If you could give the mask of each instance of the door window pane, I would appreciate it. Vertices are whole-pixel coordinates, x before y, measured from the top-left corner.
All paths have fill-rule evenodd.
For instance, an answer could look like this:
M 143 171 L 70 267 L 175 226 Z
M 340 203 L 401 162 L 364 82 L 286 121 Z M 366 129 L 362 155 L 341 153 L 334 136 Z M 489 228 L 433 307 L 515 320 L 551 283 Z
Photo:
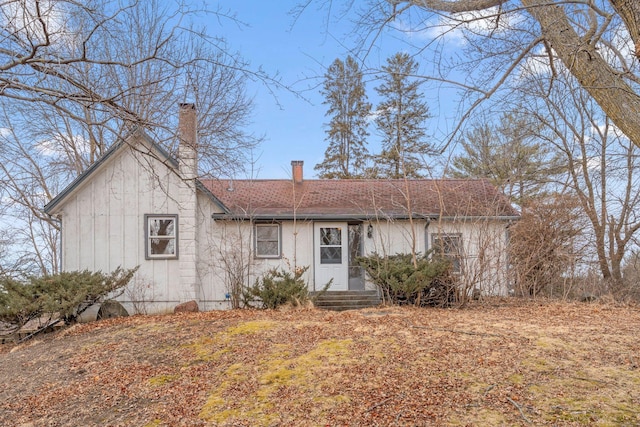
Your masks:
M 342 264 L 342 247 L 321 247 L 320 252 L 321 264 Z
M 320 264 L 342 264 L 342 234 L 341 236 L 342 229 L 339 227 L 324 227 L 320 229 Z
M 330 228 L 320 228 L 321 238 L 321 245 L 341 245 L 341 228 L 332 227 Z

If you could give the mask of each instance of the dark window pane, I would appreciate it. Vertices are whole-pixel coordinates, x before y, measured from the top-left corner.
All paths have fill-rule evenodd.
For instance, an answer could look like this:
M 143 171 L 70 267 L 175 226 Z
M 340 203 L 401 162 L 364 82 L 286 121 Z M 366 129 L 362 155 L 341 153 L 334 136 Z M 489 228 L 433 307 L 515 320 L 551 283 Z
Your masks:
M 350 266 L 349 269 L 349 278 L 357 278 L 362 277 L 363 273 L 363 268 L 358 266 Z
M 278 225 L 270 225 L 268 226 L 257 226 L 256 231 L 258 241 L 264 240 L 278 241 Z
M 175 237 L 175 228 L 174 219 L 149 219 L 149 235 L 154 237 L 157 236 L 168 236 Z
M 278 249 L 278 242 L 266 241 L 258 241 L 256 251 L 257 249 L 257 255 L 262 256 L 279 256 Z
M 280 256 L 279 249 L 279 242 L 280 236 L 279 225 L 275 224 L 269 225 L 256 225 L 255 229 L 256 237 L 256 256 L 276 257 Z
M 170 239 L 152 238 L 150 247 L 151 251 L 151 255 L 175 255 L 175 239 Z
M 461 257 L 462 253 L 461 248 L 461 237 L 458 235 L 433 235 L 433 248 L 436 254 L 447 260 L 451 263 L 454 272 L 461 272 Z
M 361 244 L 362 238 L 362 224 L 350 224 L 348 227 L 349 251 L 349 279 L 359 278 L 363 276 L 363 269 L 357 264 L 357 258 L 362 255 L 362 248 Z
M 341 245 L 341 228 L 320 228 L 320 235 L 321 245 Z
M 320 252 L 321 264 L 342 264 L 342 247 L 321 247 Z

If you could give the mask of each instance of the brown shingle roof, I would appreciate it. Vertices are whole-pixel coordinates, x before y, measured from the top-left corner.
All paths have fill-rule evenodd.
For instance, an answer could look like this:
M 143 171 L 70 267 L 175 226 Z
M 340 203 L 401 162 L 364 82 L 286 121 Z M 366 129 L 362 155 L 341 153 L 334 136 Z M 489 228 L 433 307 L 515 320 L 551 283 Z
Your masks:
M 457 180 L 453 179 L 431 180 L 370 180 L 306 180 L 300 184 L 295 184 L 290 180 L 202 180 L 203 185 L 224 204 L 233 216 L 260 218 L 291 218 L 295 215 L 299 218 L 364 218 L 381 217 L 408 218 L 410 199 L 411 211 L 415 217 L 487 216 L 510 217 L 518 216 L 518 212 L 512 207 L 507 198 L 486 180 Z

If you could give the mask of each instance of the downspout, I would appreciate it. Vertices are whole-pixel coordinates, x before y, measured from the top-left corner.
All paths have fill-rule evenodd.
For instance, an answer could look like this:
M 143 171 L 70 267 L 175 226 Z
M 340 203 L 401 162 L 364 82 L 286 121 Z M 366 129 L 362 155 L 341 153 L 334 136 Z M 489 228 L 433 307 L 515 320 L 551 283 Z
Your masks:
M 428 219 L 426 220 L 425 229 L 425 256 L 427 256 L 429 251 L 429 231 L 430 219 Z

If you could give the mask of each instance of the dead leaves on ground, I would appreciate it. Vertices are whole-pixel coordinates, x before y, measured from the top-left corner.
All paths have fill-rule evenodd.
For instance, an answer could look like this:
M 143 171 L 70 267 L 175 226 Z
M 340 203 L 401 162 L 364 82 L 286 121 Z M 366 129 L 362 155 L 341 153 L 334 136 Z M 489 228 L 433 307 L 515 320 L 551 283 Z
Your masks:
M 483 306 L 460 310 L 393 308 L 337 313 L 317 310 L 283 311 L 235 311 L 126 318 L 80 325 L 40 341 L 0 355 L 0 409 L 3 425 L 131 425 L 144 426 L 177 425 L 290 426 L 343 425 L 588 425 L 592 424 L 637 425 L 640 421 L 640 344 L 636 338 L 640 325 L 640 313 L 636 309 L 582 304 L 532 303 L 518 306 Z

